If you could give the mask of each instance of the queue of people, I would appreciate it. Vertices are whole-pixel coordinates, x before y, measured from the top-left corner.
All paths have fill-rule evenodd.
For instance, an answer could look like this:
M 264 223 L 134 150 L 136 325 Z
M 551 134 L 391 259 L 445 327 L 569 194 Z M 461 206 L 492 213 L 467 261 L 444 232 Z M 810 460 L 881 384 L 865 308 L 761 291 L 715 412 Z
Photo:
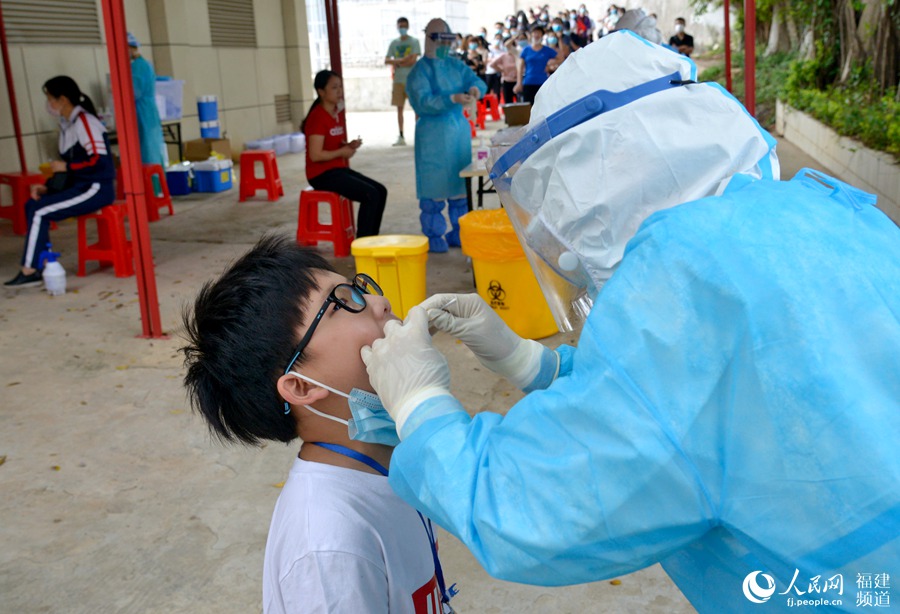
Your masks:
M 537 91 L 550 74 L 556 71 L 569 55 L 594 41 L 617 30 L 626 29 L 634 31 L 652 42 L 666 46 L 665 41 L 657 26 L 657 17 L 654 13 L 647 14 L 640 8 L 628 10 L 623 6 L 610 4 L 603 18 L 592 19 L 585 5 L 551 14 L 548 5 L 507 15 L 505 19 L 494 23 L 492 33 L 484 26 L 475 34 L 457 33 L 454 54 L 484 80 L 490 92 L 502 97 L 504 102 L 533 102 Z M 668 47 L 688 57 L 693 50 L 693 37 L 685 32 L 686 22 L 681 16 L 675 20 L 673 35 L 668 41 Z
M 456 155 L 436 156 L 434 152 L 442 149 L 416 143 L 417 189 L 420 198 L 422 231 L 429 237 L 432 251 L 442 251 L 459 244 L 456 218 L 463 212 L 463 188 L 458 185 L 458 172 L 472 160 L 464 134 L 462 107 L 489 91 L 505 102 L 534 102 L 540 88 L 571 54 L 594 40 L 622 28 L 632 29 L 653 42 L 662 43 L 654 15 L 645 15 L 641 9 L 627 11 L 613 3 L 603 18 L 594 22 L 585 5 L 551 15 L 548 6 L 520 11 L 494 23 L 493 32 L 482 26 L 476 34 L 453 33 L 443 24 L 439 39 L 430 41 L 443 56 L 430 58 L 431 71 L 418 70 L 418 84 L 432 87 L 432 91 L 421 90 L 414 96 L 407 91 L 407 81 L 420 62 L 421 48 L 417 37 L 409 34 L 409 21 L 403 16 L 396 21 L 398 37 L 391 42 L 385 58 L 392 71 L 391 104 L 397 108 L 398 136 L 394 146 L 406 145 L 403 114 L 407 98 L 418 115 L 417 128 L 429 141 L 442 141 Z M 348 140 L 344 132 L 342 81 L 340 75 L 324 70 L 316 76 L 314 87 L 317 97 L 301 127 L 308 140 L 306 176 L 313 188 L 332 191 L 360 203 L 357 228 L 358 236 L 378 235 L 388 193 L 384 185 L 349 168 L 349 161 L 362 144 L 360 139 Z M 82 187 L 80 179 L 87 172 L 106 181 L 105 174 L 87 170 L 97 164 L 98 156 L 110 156 L 102 140 L 105 129 L 72 79 L 65 91 L 44 89 L 55 110 L 61 109 L 60 155 L 73 158 L 74 166 L 55 161 L 54 169 L 68 174 L 62 192 Z M 113 201 L 85 199 L 59 207 L 57 190 L 38 185 L 27 208 L 29 235 L 20 273 L 6 285 L 38 285 L 40 281 L 40 248 L 46 241 L 46 225 L 53 220 L 98 209 Z M 128 44 L 132 67 L 143 163 L 165 164 L 166 154 L 154 92 L 155 76 L 151 65 L 141 56 L 139 41 L 129 33 Z M 689 57 L 693 50 L 693 37 L 685 32 L 685 20 L 679 17 L 668 46 Z M 435 89 L 442 78 L 435 71 L 436 66 L 450 67 L 462 85 L 443 83 Z M 445 89 L 456 98 L 435 106 L 432 95 Z M 96 128 L 80 142 L 74 131 L 88 122 Z M 445 235 L 446 225 L 440 212 L 444 201 L 449 204 L 451 230 Z M 435 115 L 453 116 L 452 129 L 434 122 Z M 87 153 L 86 167 L 77 159 L 82 151 Z M 433 183 L 440 177 L 441 189 L 425 188 Z M 48 204 L 54 204 L 51 218 L 49 210 L 37 215 Z M 76 142 L 82 143 L 79 153 L 70 151 Z M 446 61 L 455 58 L 466 71 Z M 73 120 L 81 114 L 84 118 L 80 124 Z

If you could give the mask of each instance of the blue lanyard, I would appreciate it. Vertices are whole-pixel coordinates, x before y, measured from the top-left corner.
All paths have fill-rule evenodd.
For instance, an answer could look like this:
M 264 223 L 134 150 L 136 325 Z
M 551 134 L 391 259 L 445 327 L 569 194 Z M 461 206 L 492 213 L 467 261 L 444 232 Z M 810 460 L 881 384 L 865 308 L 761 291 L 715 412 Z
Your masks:
M 430 519 L 426 521 L 425 517 L 417 511 L 425 529 L 432 552 L 437 580 L 442 597 L 442 602 L 449 605 L 450 599 L 458 593 L 455 583 L 447 589 L 445 583 L 437 551 L 433 526 Z M 308 442 L 310 443 L 361 462 L 372 468 L 384 476 L 388 476 L 388 470 L 372 458 L 359 452 L 338 444 L 318 442 Z

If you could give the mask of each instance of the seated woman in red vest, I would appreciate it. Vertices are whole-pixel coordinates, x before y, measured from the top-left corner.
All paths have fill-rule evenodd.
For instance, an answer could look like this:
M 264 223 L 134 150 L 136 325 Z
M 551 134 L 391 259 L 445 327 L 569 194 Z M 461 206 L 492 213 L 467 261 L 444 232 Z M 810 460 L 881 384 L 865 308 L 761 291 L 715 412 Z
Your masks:
M 342 78 L 330 69 L 318 72 L 314 80 L 314 86 L 318 96 L 300 127 L 306 138 L 306 178 L 314 189 L 337 193 L 349 199 L 360 203 L 357 220 L 357 237 L 378 235 L 387 197 L 387 190 L 385 186 L 349 168 L 349 160 L 361 145 L 361 140 L 347 141 L 344 125 Z

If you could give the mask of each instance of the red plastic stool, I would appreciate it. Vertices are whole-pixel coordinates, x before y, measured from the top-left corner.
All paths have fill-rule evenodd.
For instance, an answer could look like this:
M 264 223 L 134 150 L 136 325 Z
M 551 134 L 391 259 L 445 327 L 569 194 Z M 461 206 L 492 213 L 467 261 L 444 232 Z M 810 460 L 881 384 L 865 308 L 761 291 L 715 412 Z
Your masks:
M 475 122 L 478 127 L 483 130 L 485 129 L 486 116 L 486 112 L 485 105 L 482 101 L 477 101 L 476 108 L 476 118 Z
M 476 131 L 475 123 L 470 117 L 470 113 L 468 109 L 464 108 L 463 113 L 467 120 L 470 126 L 471 138 L 475 138 L 477 134 Z
M 257 190 L 266 189 L 269 201 L 274 201 L 284 195 L 284 191 L 277 164 L 274 150 L 244 150 L 240 158 L 240 192 L 239 201 L 243 202 L 246 198 L 254 196 Z M 263 176 L 258 178 L 255 173 L 256 161 L 262 162 Z
M 497 95 L 488 92 L 481 100 L 486 108 L 490 107 L 486 110 L 490 113 L 492 121 L 500 121 L 500 109 Z
M 333 243 L 335 257 L 345 257 L 350 255 L 351 243 L 355 237 L 356 231 L 353 215 L 353 207 L 351 201 L 337 193 L 307 189 L 300 192 L 297 238 L 297 243 L 306 246 L 315 246 L 320 241 L 329 241 Z M 328 204 L 331 209 L 331 222 L 322 224 L 319 219 L 319 210 L 322 203 Z
M 12 205 L 0 206 L 0 218 L 11 219 L 13 227 L 13 233 L 21 235 L 26 234 L 27 222 L 25 218 L 25 203 L 30 199 L 30 186 L 37 184 L 44 184 L 47 178 L 41 173 L 27 173 L 15 172 L 13 173 L 0 173 L 0 184 L 10 186 L 12 191 Z
M 125 201 L 117 201 L 94 213 L 78 216 L 78 267 L 77 276 L 86 276 L 85 263 L 90 260 L 97 260 L 101 266 L 112 263 L 116 277 L 128 277 L 134 274 L 132 243 L 126 236 L 125 221 L 127 215 Z M 89 245 L 87 241 L 87 220 L 96 220 L 98 241 Z
M 174 211 L 169 191 L 165 174 L 161 165 L 153 164 L 144 164 L 143 168 L 144 188 L 148 211 L 148 220 L 152 222 L 160 219 L 159 209 L 164 208 L 168 208 L 169 215 L 174 215 Z M 158 179 L 161 191 L 161 195 L 157 196 L 153 181 L 155 175 Z

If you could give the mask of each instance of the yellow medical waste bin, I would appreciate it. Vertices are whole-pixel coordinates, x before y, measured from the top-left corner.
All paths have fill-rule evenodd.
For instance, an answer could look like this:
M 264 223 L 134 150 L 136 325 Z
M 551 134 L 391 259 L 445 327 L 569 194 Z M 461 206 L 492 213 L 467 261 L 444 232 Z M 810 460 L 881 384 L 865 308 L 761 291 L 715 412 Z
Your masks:
M 476 287 L 479 294 L 516 333 L 525 338 L 536 339 L 548 336 L 559 331 L 507 214 L 505 209 L 473 210 L 460 218 L 460 233 L 463 252 L 472 258 Z
M 380 285 L 391 304 L 393 313 L 404 319 L 409 309 L 426 299 L 426 265 L 429 246 L 427 237 L 414 235 L 381 235 L 355 239 L 351 245 L 351 252 L 355 259 L 357 273 L 367 273 Z

